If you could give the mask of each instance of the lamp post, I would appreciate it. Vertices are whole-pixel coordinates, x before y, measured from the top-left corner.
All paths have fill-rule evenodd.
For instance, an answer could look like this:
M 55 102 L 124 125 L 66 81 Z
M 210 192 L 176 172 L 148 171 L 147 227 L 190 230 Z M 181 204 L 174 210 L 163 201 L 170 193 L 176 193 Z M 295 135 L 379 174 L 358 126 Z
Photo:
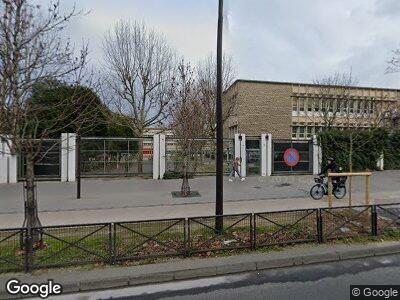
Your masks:
M 222 48 L 223 26 L 223 0 L 219 0 L 218 17 L 217 47 L 217 84 L 216 107 L 216 143 L 217 147 L 216 156 L 216 208 L 215 212 L 216 216 L 216 221 L 215 225 L 217 233 L 223 231 L 223 218 L 218 216 L 223 216 L 223 135 L 222 112 Z

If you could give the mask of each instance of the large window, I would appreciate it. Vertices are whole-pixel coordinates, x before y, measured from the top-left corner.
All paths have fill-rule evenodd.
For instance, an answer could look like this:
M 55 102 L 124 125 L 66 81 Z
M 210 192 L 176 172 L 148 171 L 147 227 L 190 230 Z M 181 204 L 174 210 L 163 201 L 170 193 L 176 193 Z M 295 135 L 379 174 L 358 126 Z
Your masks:
M 292 100 L 292 110 L 293 112 L 297 112 L 298 110 L 298 101 L 296 100 L 299 100 L 295 97 L 293 97 Z
M 304 112 L 305 110 L 305 100 L 304 98 L 300 98 L 299 101 L 299 110 L 300 112 Z
M 298 131 L 299 127 L 297 126 L 292 126 L 292 138 L 294 139 L 298 138 Z

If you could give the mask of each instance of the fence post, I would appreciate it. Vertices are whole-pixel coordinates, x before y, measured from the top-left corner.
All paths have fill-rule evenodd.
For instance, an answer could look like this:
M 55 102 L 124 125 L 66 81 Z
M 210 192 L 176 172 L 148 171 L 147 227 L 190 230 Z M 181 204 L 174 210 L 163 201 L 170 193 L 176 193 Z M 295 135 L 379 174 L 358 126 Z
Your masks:
M 317 237 L 318 243 L 323 243 L 323 225 L 321 209 L 318 209 L 317 212 Z
M 115 262 L 115 235 L 113 234 L 114 224 L 115 223 L 109 223 L 109 258 L 110 264 L 114 264 Z
M 251 245 L 251 249 L 253 249 L 254 250 L 256 246 L 255 241 L 255 214 L 251 213 L 253 214 L 250 214 L 250 233 Z
M 30 228 L 28 229 L 26 229 L 25 242 L 25 271 L 26 273 L 30 272 L 31 268 L 32 268 L 33 256 L 32 234 L 32 229 Z
M 185 218 L 184 223 L 185 224 L 184 229 L 184 242 L 185 252 L 185 256 L 188 257 L 190 256 L 190 244 L 189 246 L 190 240 L 190 223 L 189 218 Z
M 376 205 L 372 205 L 371 208 L 372 211 L 371 216 L 371 232 L 372 236 L 376 236 L 378 235 L 377 220 L 377 216 Z
M 332 206 L 332 178 L 329 174 L 328 172 L 328 198 L 329 208 L 333 207 Z

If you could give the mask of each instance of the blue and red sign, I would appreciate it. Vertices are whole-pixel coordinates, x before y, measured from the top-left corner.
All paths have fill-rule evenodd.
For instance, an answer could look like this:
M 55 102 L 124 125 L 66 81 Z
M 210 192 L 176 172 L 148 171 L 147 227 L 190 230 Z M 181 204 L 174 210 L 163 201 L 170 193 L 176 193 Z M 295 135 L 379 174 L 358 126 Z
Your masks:
M 290 148 L 288 148 L 284 153 L 284 161 L 288 166 L 293 167 L 297 165 L 299 163 L 300 159 L 300 155 L 297 149 L 296 149 L 292 147 Z

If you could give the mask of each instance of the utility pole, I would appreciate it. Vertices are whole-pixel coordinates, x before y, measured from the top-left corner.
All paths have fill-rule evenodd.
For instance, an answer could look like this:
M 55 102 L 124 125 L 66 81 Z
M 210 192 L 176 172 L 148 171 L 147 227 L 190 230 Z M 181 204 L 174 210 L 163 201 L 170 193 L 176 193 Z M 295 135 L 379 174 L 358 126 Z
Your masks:
M 218 21 L 217 44 L 217 86 L 216 109 L 216 142 L 217 146 L 216 157 L 216 210 L 215 212 L 216 216 L 216 220 L 215 227 L 217 232 L 222 232 L 223 228 L 223 218 L 218 216 L 223 216 L 223 135 L 222 112 L 222 49 L 223 27 L 223 0 L 219 0 Z

